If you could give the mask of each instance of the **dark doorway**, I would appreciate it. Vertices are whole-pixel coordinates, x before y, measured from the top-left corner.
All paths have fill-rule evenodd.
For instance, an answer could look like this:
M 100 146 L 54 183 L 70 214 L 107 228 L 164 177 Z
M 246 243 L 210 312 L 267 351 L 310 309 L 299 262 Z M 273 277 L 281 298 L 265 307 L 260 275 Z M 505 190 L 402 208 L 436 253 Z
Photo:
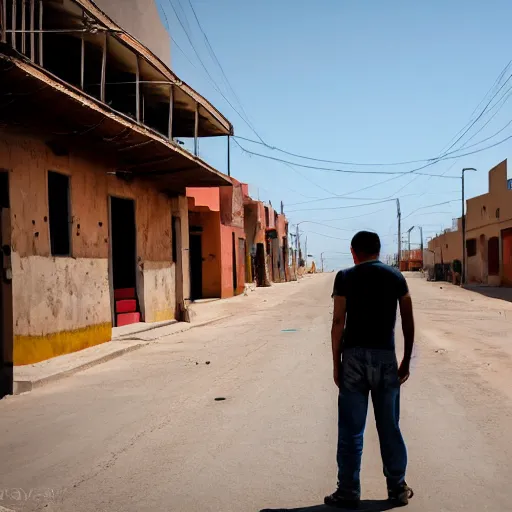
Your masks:
M 232 233 L 232 263 L 233 283 L 233 287 L 234 293 L 235 295 L 238 287 L 237 265 L 236 250 L 237 252 L 235 233 Z
M 265 262 L 266 258 L 264 245 L 262 243 L 258 243 L 256 248 L 255 267 L 255 273 L 257 286 L 266 286 L 265 266 Z
M 0 398 L 13 393 L 13 323 L 12 300 L 12 283 L 10 259 L 11 250 L 10 241 L 10 223 L 8 173 L 0 170 L 0 288 Z
M 488 240 L 488 276 L 498 276 L 500 271 L 499 243 L 499 237 L 493 237 Z
M 501 231 L 502 245 L 502 254 L 503 276 L 503 283 L 507 286 L 512 286 L 512 228 Z
M 202 238 L 200 234 L 191 234 L 190 237 L 189 251 L 190 257 L 190 279 L 191 299 L 192 301 L 200 299 L 203 297 L 202 290 L 202 268 L 203 264 L 202 253 Z
M 136 289 L 136 237 L 135 214 L 135 202 L 130 199 L 124 199 L 111 197 L 111 230 L 113 286 L 114 290 L 125 289 Z

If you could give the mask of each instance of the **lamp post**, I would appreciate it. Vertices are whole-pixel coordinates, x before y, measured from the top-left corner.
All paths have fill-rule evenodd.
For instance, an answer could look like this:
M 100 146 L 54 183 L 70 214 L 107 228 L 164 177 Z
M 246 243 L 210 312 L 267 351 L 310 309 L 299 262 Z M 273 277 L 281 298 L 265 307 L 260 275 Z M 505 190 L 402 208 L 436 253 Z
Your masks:
M 462 196 L 462 202 L 461 206 L 462 216 L 462 257 L 461 282 L 461 286 L 465 285 L 466 277 L 466 228 L 465 205 L 465 171 L 478 171 L 474 168 L 463 168 L 461 175 L 462 184 L 461 188 Z

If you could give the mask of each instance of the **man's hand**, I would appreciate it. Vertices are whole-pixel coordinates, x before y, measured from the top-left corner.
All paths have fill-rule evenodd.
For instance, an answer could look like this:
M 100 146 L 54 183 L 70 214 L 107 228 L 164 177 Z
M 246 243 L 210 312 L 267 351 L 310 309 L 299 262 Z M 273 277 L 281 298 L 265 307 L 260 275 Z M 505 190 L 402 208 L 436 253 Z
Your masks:
M 336 385 L 339 389 L 340 385 L 339 372 L 339 366 L 335 365 L 334 367 L 333 374 L 334 381 Z
M 403 384 L 409 379 L 410 375 L 410 361 L 404 359 L 400 365 L 398 369 L 398 373 L 399 381 L 401 385 Z

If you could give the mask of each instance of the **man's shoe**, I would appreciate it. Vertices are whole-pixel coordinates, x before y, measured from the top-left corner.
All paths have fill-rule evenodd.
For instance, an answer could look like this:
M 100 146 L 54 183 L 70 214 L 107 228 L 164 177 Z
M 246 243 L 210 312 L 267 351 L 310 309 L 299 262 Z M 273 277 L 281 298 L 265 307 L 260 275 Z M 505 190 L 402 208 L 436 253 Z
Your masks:
M 393 489 L 388 489 L 388 499 L 393 502 L 396 506 L 404 506 L 408 505 L 410 499 L 413 497 L 414 493 L 412 489 L 404 482 L 403 484 Z
M 331 507 L 348 510 L 358 510 L 360 503 L 360 498 L 348 497 L 346 493 L 339 488 L 338 488 L 334 493 L 324 498 L 324 504 Z

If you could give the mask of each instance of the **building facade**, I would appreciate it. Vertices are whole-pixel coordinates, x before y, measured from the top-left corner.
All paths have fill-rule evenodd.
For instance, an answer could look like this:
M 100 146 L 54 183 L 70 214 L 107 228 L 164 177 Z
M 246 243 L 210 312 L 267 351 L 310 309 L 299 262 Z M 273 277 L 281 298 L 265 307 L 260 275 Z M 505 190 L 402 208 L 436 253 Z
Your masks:
M 116 23 L 132 35 L 151 51 L 169 67 L 171 64 L 171 50 L 170 37 L 163 22 L 158 9 L 156 0 L 95 0 L 95 4 L 108 16 Z
M 243 293 L 245 286 L 246 268 L 246 237 L 244 227 L 243 185 L 231 177 L 232 188 L 187 188 L 189 214 L 190 244 L 191 300 L 211 298 L 226 298 Z
M 512 190 L 508 188 L 507 169 L 507 159 L 489 171 L 489 191 L 484 194 L 467 200 L 467 216 L 466 240 L 467 268 L 466 272 L 468 282 L 487 284 L 497 286 L 503 285 L 512 286 Z
M 0 112 L 0 161 L 2 266 L 1 311 L 2 319 L 1 358 L 2 393 L 9 392 L 13 365 L 30 364 L 111 340 L 112 327 L 139 321 L 151 322 L 183 318 L 190 295 L 188 186 L 232 189 L 232 181 L 175 142 L 175 137 L 230 136 L 233 126 L 205 99 L 178 79 L 164 63 L 88 0 L 0 2 L 0 98 L 10 97 Z M 31 25 L 40 32 L 22 32 Z
M 489 188 L 487 193 L 467 200 L 466 205 L 466 282 L 494 286 L 512 286 L 512 197 L 511 182 L 507 176 L 507 159 L 499 164 L 489 171 Z M 451 264 L 455 261 L 462 261 L 462 231 L 461 220 L 458 218 L 458 229 L 447 231 L 431 240 L 428 245 L 428 250 L 425 256 L 433 264 Z

